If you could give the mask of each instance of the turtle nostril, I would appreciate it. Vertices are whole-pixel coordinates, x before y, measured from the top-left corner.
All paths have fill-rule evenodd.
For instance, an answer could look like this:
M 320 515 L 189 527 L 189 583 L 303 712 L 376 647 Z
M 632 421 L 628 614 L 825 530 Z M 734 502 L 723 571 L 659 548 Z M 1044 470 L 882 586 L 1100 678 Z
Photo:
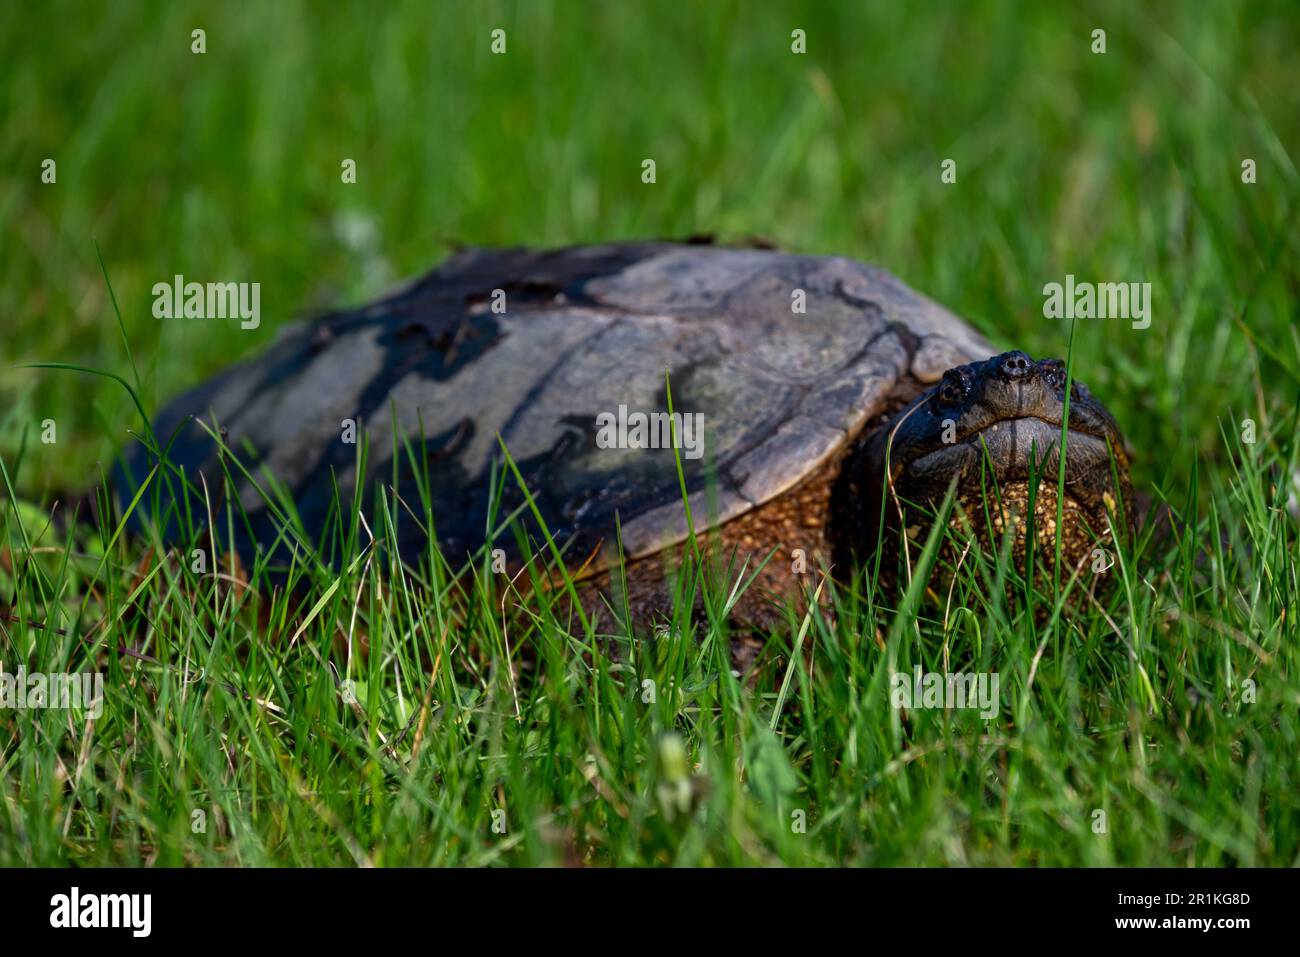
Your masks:
M 1028 375 L 1033 366 L 1033 362 L 1025 353 L 1018 351 L 1012 351 L 1003 357 L 998 370 L 1002 377 L 1008 379 L 1018 379 Z

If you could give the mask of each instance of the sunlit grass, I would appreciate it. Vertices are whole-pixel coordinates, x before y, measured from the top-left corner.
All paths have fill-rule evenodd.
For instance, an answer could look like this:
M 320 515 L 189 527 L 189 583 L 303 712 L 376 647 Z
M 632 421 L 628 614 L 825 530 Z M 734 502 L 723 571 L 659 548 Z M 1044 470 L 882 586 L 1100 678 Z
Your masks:
M 382 491 L 332 566 L 305 559 L 274 571 L 222 555 L 213 568 L 194 566 L 192 546 L 210 555 L 208 532 L 167 549 L 155 534 L 125 535 L 112 523 L 62 532 L 31 506 L 5 508 L 2 587 L 16 598 L 3 623 L 6 669 L 107 673 L 104 712 L 4 711 L 6 832 L 2 862 L 322 864 L 669 863 L 1292 864 L 1300 828 L 1291 750 L 1300 726 L 1296 656 L 1297 532 L 1273 478 L 1295 453 L 1267 442 L 1228 449 L 1234 466 L 1223 479 L 1188 488 L 1175 535 L 1129 542 L 1119 563 L 1123 582 L 1078 600 L 1062 617 L 1037 615 L 1002 554 L 939 548 L 951 525 L 925 542 L 910 586 L 899 596 L 874 587 L 869 575 L 827 590 L 833 615 L 815 609 L 771 635 L 753 674 L 734 673 L 723 603 L 744 580 L 715 580 L 686 550 L 674 622 L 639 637 L 594 632 L 569 600 L 558 543 L 545 538 L 514 579 L 472 562 L 453 568 L 433 549 L 413 568 L 384 543 L 402 519 L 393 494 Z M 890 677 L 922 670 L 997 673 L 1002 685 L 997 715 L 891 706 Z M 708 614 L 692 614 L 702 589 Z M 940 556 L 966 552 L 955 569 Z

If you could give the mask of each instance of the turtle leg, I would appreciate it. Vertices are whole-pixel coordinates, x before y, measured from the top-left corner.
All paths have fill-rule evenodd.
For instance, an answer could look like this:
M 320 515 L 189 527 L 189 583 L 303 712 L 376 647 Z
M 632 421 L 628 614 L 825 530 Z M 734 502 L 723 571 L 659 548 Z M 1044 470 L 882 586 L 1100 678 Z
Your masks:
M 728 627 L 732 641 L 733 663 L 743 674 L 752 666 L 768 635 L 799 621 L 827 570 L 831 557 L 829 521 L 832 488 L 840 469 L 837 458 L 776 499 L 717 528 L 699 532 L 696 551 L 709 569 L 710 580 L 723 599 L 734 600 L 728 614 Z M 584 582 L 580 593 L 587 616 L 622 633 L 642 637 L 671 622 L 684 589 L 695 587 L 692 615 L 697 622 L 707 620 L 708 610 L 698 588 L 678 579 L 688 547 L 683 545 L 666 552 L 628 562 L 621 571 L 605 572 Z M 823 590 L 821 601 L 826 606 L 829 595 Z

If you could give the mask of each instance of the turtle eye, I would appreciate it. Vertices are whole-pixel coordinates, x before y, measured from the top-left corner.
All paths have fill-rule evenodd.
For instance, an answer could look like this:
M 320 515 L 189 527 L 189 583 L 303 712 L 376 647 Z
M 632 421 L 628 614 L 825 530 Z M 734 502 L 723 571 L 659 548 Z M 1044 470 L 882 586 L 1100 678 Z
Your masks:
M 1058 361 L 1045 365 L 1044 376 L 1045 380 L 1050 387 L 1058 392 L 1063 390 L 1066 380 L 1066 371 L 1063 363 Z
M 942 408 L 956 406 L 965 401 L 970 391 L 969 379 L 961 372 L 957 370 L 948 370 L 944 375 L 935 395 L 937 407 Z

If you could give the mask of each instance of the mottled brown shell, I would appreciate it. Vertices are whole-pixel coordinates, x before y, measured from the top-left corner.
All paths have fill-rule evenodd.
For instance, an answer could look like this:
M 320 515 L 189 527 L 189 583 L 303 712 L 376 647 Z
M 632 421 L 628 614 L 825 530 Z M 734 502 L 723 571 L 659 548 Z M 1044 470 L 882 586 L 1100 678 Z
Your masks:
M 159 416 L 154 429 L 164 443 L 178 431 L 169 456 L 193 481 L 201 470 L 212 489 L 221 482 L 214 443 L 189 417 L 217 423 L 254 476 L 266 470 L 289 491 L 310 540 L 321 540 L 337 486 L 349 499 L 356 482 L 356 446 L 342 441 L 342 422 L 353 418 L 369 443 L 366 505 L 375 481 L 390 487 L 396 471 L 401 497 L 424 519 L 403 438 L 427 467 L 436 533 L 446 556 L 455 562 L 492 540 L 513 553 L 516 538 L 501 522 L 524 501 L 513 477 L 501 475 L 501 436 L 554 536 L 578 561 L 603 548 L 592 569 L 607 565 L 614 552 L 617 515 L 627 556 L 643 556 L 685 539 L 687 532 L 675 457 L 671 448 L 602 448 L 597 444 L 599 414 L 666 412 L 665 370 L 676 412 L 704 415 L 703 456 L 681 459 L 696 527 L 724 522 L 770 500 L 815 470 L 862 429 L 905 371 L 928 383 L 954 365 L 984 358 L 994 351 L 969 325 L 882 270 L 845 259 L 696 245 L 637 242 L 546 251 L 472 250 L 455 255 L 422 279 L 371 305 L 284 328 L 268 351 L 174 400 Z M 273 523 L 258 492 L 242 481 L 233 492 L 248 514 L 252 534 L 237 520 L 233 529 L 242 551 L 274 541 Z M 403 555 L 417 558 L 427 539 L 415 519 L 400 509 Z M 138 479 L 148 468 L 139 447 L 128 452 L 128 471 Z M 500 508 L 488 513 L 493 481 L 501 488 Z

